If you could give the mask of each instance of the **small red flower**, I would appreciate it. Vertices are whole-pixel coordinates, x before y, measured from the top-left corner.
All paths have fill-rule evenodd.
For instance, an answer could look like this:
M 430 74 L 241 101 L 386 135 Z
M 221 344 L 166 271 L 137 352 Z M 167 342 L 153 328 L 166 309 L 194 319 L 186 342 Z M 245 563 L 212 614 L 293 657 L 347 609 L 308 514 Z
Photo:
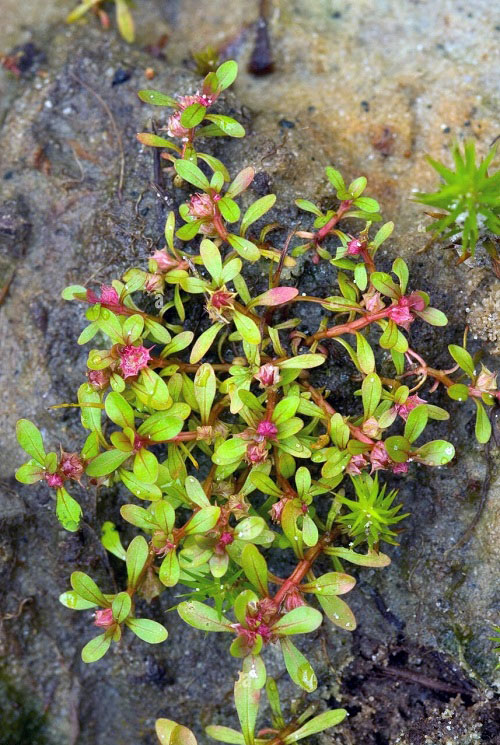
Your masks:
M 150 350 L 142 346 L 126 345 L 119 350 L 120 359 L 119 364 L 124 378 L 125 378 L 137 375 L 140 371 L 148 366 L 148 362 L 151 358 Z
M 346 468 L 346 473 L 353 475 L 358 475 L 362 472 L 360 471 L 367 466 L 368 462 L 363 454 L 360 454 L 352 456 Z
M 274 439 L 279 429 L 272 421 L 268 420 L 262 420 L 258 425 L 256 431 L 256 440 L 261 441 L 265 439 Z
M 296 589 L 287 594 L 285 602 L 285 607 L 287 611 L 290 611 L 305 604 L 304 600 L 300 593 Z
M 270 363 L 261 366 L 258 372 L 253 376 L 259 381 L 261 389 L 263 388 L 275 385 L 280 381 L 280 371 L 278 367 Z
M 377 442 L 371 451 L 369 456 L 370 462 L 372 466 L 371 473 L 378 470 L 383 469 L 388 469 L 390 462 L 390 458 L 385 446 L 384 442 Z
M 400 297 L 397 303 L 390 306 L 387 310 L 388 317 L 394 321 L 398 325 L 400 325 L 407 329 L 409 328 L 409 324 L 414 320 L 414 317 L 410 310 L 422 311 L 425 307 L 425 302 L 423 298 L 415 292 L 409 295 Z
M 347 243 L 347 255 L 359 255 L 365 246 L 365 242 L 358 239 L 353 239 Z
M 110 376 L 109 371 L 105 370 L 91 370 L 87 372 L 87 376 L 90 384 L 95 390 L 103 390 L 107 388 L 109 384 Z
M 84 471 L 84 466 L 80 458 L 77 453 L 67 453 L 62 451 L 59 463 L 59 469 L 65 477 L 76 480 L 79 480 Z
M 167 132 L 170 136 L 177 137 L 184 139 L 187 139 L 190 133 L 190 130 L 182 125 L 180 121 L 181 116 L 181 112 L 179 111 L 173 114 L 168 118 L 167 123 Z
M 283 510 L 286 504 L 291 499 L 288 497 L 282 497 L 281 499 L 273 504 L 269 513 L 271 516 L 272 521 L 278 524 L 281 522 L 281 518 Z
M 178 266 L 179 262 L 174 258 L 167 253 L 166 248 L 161 250 L 157 250 L 153 253 L 151 258 L 156 261 L 158 270 L 166 272 Z
M 425 399 L 421 399 L 418 395 L 413 395 L 408 397 L 404 403 L 400 404 L 395 404 L 394 408 L 399 416 L 405 421 L 406 421 L 410 412 L 420 404 L 426 403 Z
M 191 216 L 197 219 L 211 218 L 214 213 L 214 205 L 211 195 L 204 193 L 194 193 L 191 197 L 189 204 L 188 211 Z
M 113 625 L 114 622 L 111 608 L 101 610 L 97 610 L 94 615 L 95 617 L 94 625 L 98 627 L 107 628 Z
M 264 462 L 267 458 L 268 451 L 264 443 L 262 442 L 260 443 L 251 443 L 247 446 L 246 455 L 246 460 L 252 464 L 256 464 Z
M 100 292 L 101 290 L 101 296 L 99 297 L 90 289 L 87 290 L 86 297 L 87 301 L 91 303 L 101 303 L 109 305 L 120 305 L 120 300 L 117 291 L 111 286 L 101 285 Z
M 63 486 L 64 480 L 60 474 L 56 473 L 48 474 L 50 473 L 45 473 L 44 477 L 48 485 L 52 488 L 56 489 Z

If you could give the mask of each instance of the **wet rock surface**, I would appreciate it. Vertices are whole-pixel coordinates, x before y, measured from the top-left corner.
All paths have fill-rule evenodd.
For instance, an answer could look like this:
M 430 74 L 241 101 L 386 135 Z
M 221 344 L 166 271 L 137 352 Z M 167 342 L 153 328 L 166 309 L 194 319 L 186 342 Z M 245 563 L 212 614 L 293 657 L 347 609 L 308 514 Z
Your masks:
M 230 44 L 243 67 L 252 54 L 257 11 L 249 18 L 248 3 L 236 3 L 228 19 L 223 3 L 214 2 L 211 14 L 202 13 L 202 3 L 153 3 L 143 21 L 141 43 L 157 38 L 164 25 L 171 33 L 164 61 L 129 47 L 93 27 L 41 30 L 30 40 L 40 52 L 32 68 L 18 78 L 1 73 L 3 126 L 0 135 L 0 281 L 4 296 L 0 309 L 1 375 L 0 587 L 3 595 L 0 639 L 5 685 L 0 686 L 0 712 L 18 704 L 11 685 L 40 712 L 39 743 L 78 745 L 154 743 L 154 718 L 167 715 L 193 728 L 205 744 L 202 728 L 209 723 L 234 723 L 231 688 L 239 663 L 228 656 L 226 639 L 214 634 L 208 639 L 166 611 L 176 600 L 170 591 L 140 612 L 165 622 L 171 638 L 157 649 L 129 639 L 93 667 L 81 664 L 79 650 L 91 635 L 91 614 L 69 612 L 56 601 L 74 568 L 89 572 L 108 589 L 121 582 L 123 566 L 111 556 L 107 563 L 96 534 L 103 519 L 117 520 L 122 493 L 79 493 L 87 523 L 78 534 L 67 534 L 56 525 L 52 501 L 44 487 L 20 487 L 11 474 L 23 458 L 13 436 L 15 421 L 22 416 L 36 421 L 51 444 L 75 450 L 82 440 L 79 418 L 74 409 L 48 410 L 49 405 L 72 400 L 84 374 L 87 351 L 74 343 L 84 323 L 83 308 L 60 300 L 60 289 L 71 283 L 104 283 L 132 264 L 140 264 L 161 240 L 165 209 L 182 202 L 187 193 L 173 190 L 167 175 L 163 200 L 153 188 L 153 154 L 135 141 L 135 132 L 148 128 L 152 112 L 137 99 L 136 89 L 149 86 L 174 94 L 194 91 L 200 82 L 183 64 L 195 33 L 216 45 Z M 435 183 L 422 158 L 424 151 L 442 159 L 451 138 L 473 132 L 483 153 L 495 135 L 496 99 L 491 56 L 495 32 L 489 4 L 478 2 L 459 10 L 456 3 L 443 2 L 431 23 L 433 3 L 411 3 L 402 18 L 399 3 L 379 2 L 375 19 L 365 17 L 373 2 L 332 6 L 319 0 L 310 4 L 286 2 L 272 7 L 268 18 L 276 72 L 256 79 L 244 72 L 226 104 L 251 134 L 244 142 L 214 143 L 214 154 L 224 159 L 233 173 L 248 163 L 260 173 L 252 198 L 274 190 L 279 196 L 275 218 L 287 228 L 276 235 L 277 246 L 300 219 L 292 200 L 300 196 L 329 202 L 322 168 L 331 162 L 349 177 L 365 174 L 369 180 L 368 193 L 380 200 L 385 218 L 397 221 L 394 235 L 382 258 L 387 270 L 397 252 L 409 261 L 413 286 L 427 291 L 451 321 L 444 331 L 413 324 L 413 345 L 440 366 L 449 366 L 446 344 L 460 343 L 467 308 L 493 290 L 495 279 L 486 261 L 457 267 L 451 252 L 414 253 L 425 244 L 423 212 L 409 201 L 412 188 L 427 189 Z M 339 744 L 497 743 L 500 730 L 491 690 L 495 676 L 489 622 L 498 622 L 499 510 L 498 466 L 493 449 L 473 445 L 473 411 L 434 397 L 453 412 L 449 423 L 437 423 L 431 436 L 449 438 L 457 448 L 457 459 L 446 468 L 412 470 L 408 479 L 393 478 L 410 516 L 398 548 L 388 549 L 394 563 L 384 571 L 363 570 L 349 600 L 359 622 L 352 635 L 327 624 L 301 645 L 318 673 L 317 700 L 323 705 L 347 707 L 350 719 L 320 741 Z M 316 380 L 331 389 L 341 409 L 356 386 L 352 368 L 332 342 L 329 363 Z M 289 273 L 302 292 L 328 295 L 335 275 L 332 266 L 313 266 L 306 257 Z M 287 680 L 279 654 L 271 648 L 266 661 L 270 673 L 279 677 L 285 702 L 300 694 Z M 265 282 L 266 268 L 255 267 L 248 278 L 253 288 Z M 300 312 L 305 330 L 315 330 L 318 320 L 309 309 Z M 187 319 L 191 327 L 206 324 L 200 309 Z M 37 742 L 32 731 L 5 743 Z M 143 71 L 152 64 L 157 77 L 148 85 Z

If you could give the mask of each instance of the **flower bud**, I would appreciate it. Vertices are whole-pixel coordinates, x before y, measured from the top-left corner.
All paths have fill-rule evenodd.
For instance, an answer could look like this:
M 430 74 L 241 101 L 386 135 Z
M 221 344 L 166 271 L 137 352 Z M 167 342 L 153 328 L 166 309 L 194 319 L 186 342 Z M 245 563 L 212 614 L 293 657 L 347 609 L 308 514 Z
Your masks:
M 94 625 L 98 627 L 107 628 L 113 625 L 114 622 L 111 608 L 101 610 L 97 610 L 94 615 L 95 617 Z
M 120 361 L 119 364 L 124 378 L 125 378 L 137 375 L 140 371 L 148 366 L 148 362 L 151 358 L 150 351 L 143 346 L 126 345 L 119 350 Z
M 280 371 L 278 367 L 270 363 L 268 363 L 261 366 L 258 372 L 253 376 L 259 381 L 261 389 L 263 388 L 275 385 L 280 381 Z

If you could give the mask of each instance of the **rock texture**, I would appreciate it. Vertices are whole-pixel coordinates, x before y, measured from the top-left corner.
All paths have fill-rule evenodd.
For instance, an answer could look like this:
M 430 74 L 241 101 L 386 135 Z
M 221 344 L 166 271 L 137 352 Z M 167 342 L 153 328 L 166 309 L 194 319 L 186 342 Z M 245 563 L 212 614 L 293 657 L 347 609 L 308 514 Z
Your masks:
M 12 433 L 20 416 L 34 419 L 54 446 L 77 447 L 82 432 L 73 409 L 49 410 L 50 405 L 72 399 L 85 371 L 86 351 L 74 344 L 84 321 L 82 308 L 60 301 L 60 290 L 70 283 L 106 282 L 129 265 L 142 262 L 161 239 L 165 209 L 185 199 L 165 179 L 166 201 L 149 187 L 153 177 L 152 155 L 135 141 L 135 133 L 148 126 L 151 113 L 136 97 L 136 90 L 147 85 L 143 70 L 152 65 L 158 73 L 151 86 L 174 94 L 195 91 L 199 81 L 182 65 L 189 49 L 205 42 L 223 46 L 244 65 L 252 50 L 257 10 L 237 1 L 227 15 L 227 2 L 183 2 L 152 3 L 138 22 L 140 43 L 152 42 L 163 29 L 170 33 L 164 61 L 133 49 L 95 27 L 40 29 L 29 39 L 37 51 L 18 80 L 2 72 L 2 129 L 0 135 L 0 281 L 4 295 L 0 310 L 1 372 L 0 586 L 3 596 L 0 637 L 6 686 L 0 686 L 0 712 L 29 699 L 44 716 L 35 735 L 0 734 L 1 745 L 21 742 L 78 745 L 154 743 L 153 722 L 158 715 L 174 718 L 195 729 L 204 745 L 204 725 L 233 721 L 231 689 L 237 662 L 228 658 L 225 640 L 214 635 L 208 640 L 166 610 L 176 602 L 171 592 L 143 612 L 166 622 L 171 639 L 157 649 L 129 639 L 97 665 L 84 667 L 78 651 L 90 635 L 91 614 L 70 612 L 56 602 L 75 567 L 91 573 L 108 587 L 122 576 L 119 561 L 105 561 L 96 533 L 103 519 L 117 519 L 121 494 L 81 494 L 87 525 L 76 535 L 59 530 L 47 490 L 17 485 L 11 474 L 23 458 Z M 497 90 L 492 54 L 498 33 L 490 3 L 420 2 L 322 2 L 286 2 L 270 3 L 269 18 L 276 72 L 256 80 L 244 72 L 226 102 L 250 133 L 245 142 L 216 143 L 214 153 L 224 158 L 233 173 L 250 163 L 260 174 L 254 197 L 271 188 L 280 196 L 277 217 L 288 229 L 299 222 L 293 199 L 301 196 L 329 201 L 322 168 L 331 163 L 350 176 L 367 175 L 372 194 L 397 226 L 384 258 L 388 268 L 396 252 L 408 259 L 415 287 L 427 290 L 451 320 L 445 331 L 414 325 L 414 344 L 446 368 L 448 342 L 460 343 L 467 309 L 495 290 L 493 273 L 481 258 L 471 267 L 457 266 L 450 250 L 415 254 L 425 243 L 423 211 L 409 200 L 413 188 L 428 189 L 435 183 L 422 154 L 445 158 L 450 139 L 473 134 L 482 153 L 496 135 Z M 316 699 L 348 707 L 350 719 L 321 740 L 325 743 L 375 745 L 495 742 L 500 730 L 491 695 L 495 662 L 488 639 L 497 608 L 499 504 L 498 469 L 493 449 L 471 445 L 474 412 L 443 401 L 455 413 L 450 423 L 436 425 L 435 434 L 454 441 L 458 457 L 447 469 L 415 470 L 407 480 L 395 479 L 410 515 L 399 547 L 389 550 L 394 563 L 381 573 L 364 569 L 350 598 L 360 626 L 351 636 L 324 624 L 316 639 L 303 642 L 320 677 Z M 291 272 L 301 292 L 328 292 L 334 276 L 332 267 L 314 267 L 304 259 Z M 345 358 L 332 348 L 331 363 L 321 379 L 341 401 L 354 384 Z M 278 677 L 283 671 L 279 656 L 270 651 L 269 670 Z M 290 701 L 298 692 L 282 678 L 284 700 Z M 118 70 L 132 73 L 124 83 L 111 86 Z M 248 279 L 257 286 L 263 279 L 259 268 Z M 319 319 L 303 313 L 305 328 Z

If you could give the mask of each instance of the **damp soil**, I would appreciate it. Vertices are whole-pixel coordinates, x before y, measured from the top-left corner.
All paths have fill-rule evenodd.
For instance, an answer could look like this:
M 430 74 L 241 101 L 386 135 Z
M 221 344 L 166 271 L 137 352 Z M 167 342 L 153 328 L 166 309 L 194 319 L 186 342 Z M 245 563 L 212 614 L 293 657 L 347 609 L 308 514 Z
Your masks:
M 467 310 L 496 285 L 487 258 L 457 267 L 455 253 L 436 247 L 424 254 L 426 216 L 410 199 L 413 187 L 425 190 L 435 184 L 423 154 L 445 159 L 451 139 L 473 135 L 482 154 L 497 134 L 498 99 L 493 55 L 498 32 L 490 3 L 418 2 L 301 3 L 269 2 L 267 21 L 274 66 L 268 75 L 251 76 L 245 69 L 254 52 L 258 4 L 237 1 L 228 15 L 226 3 L 174 2 L 152 2 L 140 17 L 138 45 L 131 48 L 92 22 L 69 30 L 58 22 L 61 4 L 32 3 L 30 27 L 20 24 L 9 0 L 6 26 L 0 33 L 3 53 L 15 52 L 20 74 L 1 70 L 0 168 L 0 342 L 1 346 L 0 623 L 0 696 L 0 745 L 123 745 L 155 743 L 154 720 L 162 715 L 188 724 L 205 745 L 204 727 L 210 723 L 235 724 L 231 687 L 239 663 L 228 656 L 226 640 L 215 634 L 208 639 L 168 612 L 176 598 L 170 590 L 140 612 L 167 625 L 170 640 L 156 649 L 129 638 L 94 666 L 83 666 L 79 651 L 91 633 L 91 614 L 68 612 L 57 600 L 74 568 L 91 573 L 106 590 L 120 583 L 124 567 L 113 557 L 106 558 L 97 536 L 103 520 L 118 521 L 119 507 L 127 498 L 119 489 L 78 493 L 86 523 L 76 535 L 63 532 L 55 522 L 52 499 L 43 487 L 21 487 L 12 476 L 23 457 L 12 434 L 18 417 L 34 419 L 53 446 L 73 450 L 81 445 L 80 419 L 74 409 L 49 410 L 49 405 L 71 400 L 85 373 L 87 351 L 74 343 L 85 322 L 83 308 L 59 299 L 66 284 L 104 284 L 131 265 L 142 265 L 153 249 L 160 246 L 165 214 L 186 199 L 187 192 L 173 188 L 169 174 L 158 185 L 151 151 L 136 142 L 135 133 L 151 127 L 151 111 L 137 99 L 136 90 L 149 85 L 177 96 L 199 87 L 188 52 L 209 42 L 240 61 L 242 76 L 223 102 L 224 110 L 243 122 L 250 136 L 242 142 L 214 142 L 212 153 L 225 161 L 233 174 L 250 163 L 258 174 L 248 200 L 275 190 L 280 206 L 272 214 L 282 227 L 272 238 L 281 247 L 289 230 L 303 223 L 293 199 L 306 196 L 328 206 L 331 194 L 323 176 L 324 165 L 335 164 L 349 179 L 364 174 L 387 219 L 395 219 L 396 230 L 380 257 L 387 271 L 397 254 L 409 262 L 413 286 L 427 291 L 451 321 L 444 330 L 413 324 L 412 344 L 439 366 L 448 367 L 447 344 L 461 342 Z M 436 423 L 431 435 L 453 440 L 458 457 L 445 468 L 425 469 L 413 466 L 407 479 L 391 479 L 409 513 L 398 547 L 388 548 L 393 564 L 383 571 L 363 569 L 349 598 L 359 626 L 351 635 L 326 624 L 300 645 L 315 667 L 320 685 L 311 698 L 321 707 L 343 705 L 350 713 L 345 723 L 317 739 L 326 745 L 463 745 L 500 742 L 495 664 L 489 623 L 498 622 L 499 502 L 498 458 L 494 448 L 473 444 L 474 411 L 434 396 L 433 401 L 452 410 L 451 422 Z M 345 411 L 358 382 L 340 345 L 328 342 L 328 364 L 314 375 L 315 384 L 327 386 L 337 407 Z M 283 276 L 305 294 L 331 295 L 335 269 L 303 257 Z M 265 664 L 278 681 L 286 709 L 303 704 L 300 692 L 288 681 L 278 650 L 270 649 Z M 185 326 L 199 333 L 208 325 L 200 304 L 191 304 Z M 246 275 L 252 292 L 264 288 L 269 267 L 256 265 Z M 319 319 L 310 307 L 298 307 L 302 331 L 315 331 Z M 484 363 L 496 365 L 481 339 L 472 339 L 472 350 L 485 349 Z M 169 39 L 160 52 L 150 47 L 164 33 Z M 157 73 L 152 84 L 143 75 L 149 66 Z

